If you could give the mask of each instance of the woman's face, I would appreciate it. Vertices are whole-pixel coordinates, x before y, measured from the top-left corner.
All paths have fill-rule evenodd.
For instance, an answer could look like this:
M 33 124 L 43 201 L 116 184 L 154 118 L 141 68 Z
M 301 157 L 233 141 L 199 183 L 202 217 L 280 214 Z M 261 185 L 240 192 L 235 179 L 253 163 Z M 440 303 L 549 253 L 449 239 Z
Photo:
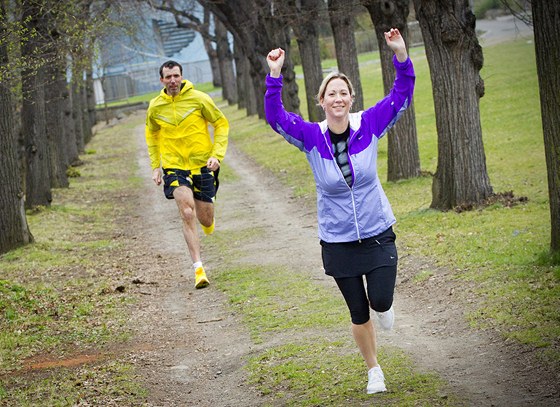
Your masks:
M 327 85 L 321 104 L 325 112 L 327 118 L 336 119 L 344 117 L 348 115 L 352 104 L 352 98 L 347 84 L 343 79 L 335 78 L 330 81 Z

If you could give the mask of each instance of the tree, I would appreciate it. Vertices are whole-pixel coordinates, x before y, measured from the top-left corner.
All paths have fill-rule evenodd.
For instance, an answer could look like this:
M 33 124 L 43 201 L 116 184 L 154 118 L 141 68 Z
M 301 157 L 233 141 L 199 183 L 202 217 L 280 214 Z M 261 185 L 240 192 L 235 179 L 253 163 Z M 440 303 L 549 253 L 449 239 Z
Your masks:
M 396 181 L 420 176 L 421 171 L 418 145 L 414 106 L 411 100 L 411 103 L 398 122 L 389 132 L 388 141 L 388 170 L 387 177 L 388 181 Z M 409 12 L 409 0 L 364 0 L 363 2 L 369 13 L 375 28 L 381 62 L 384 90 L 387 95 L 392 87 L 395 77 L 395 72 L 392 61 L 393 53 L 386 44 L 384 33 L 393 28 L 399 29 L 408 46 L 408 27 L 407 20 Z
M 23 0 L 22 5 L 22 23 L 27 24 L 33 34 L 22 44 L 22 55 L 28 62 L 22 73 L 23 94 L 22 115 L 25 119 L 22 123 L 22 132 L 24 136 L 25 150 L 26 178 L 25 189 L 26 193 L 25 208 L 31 208 L 38 206 L 49 206 L 52 200 L 50 177 L 50 170 L 47 143 L 45 113 L 44 79 L 45 77 L 43 69 L 35 69 L 31 63 L 41 52 L 42 42 L 46 36 L 46 23 L 40 5 L 31 0 Z
M 550 248 L 552 253 L 560 258 L 560 71 L 557 66 L 560 59 L 560 34 L 558 30 L 558 21 L 560 21 L 560 2 L 544 0 L 531 0 L 536 57 L 540 96 L 542 121 L 547 168 L 551 222 L 551 243 Z
M 270 0 L 253 0 L 241 2 L 234 0 L 223 0 L 219 2 L 208 0 L 199 0 L 200 4 L 211 11 L 227 27 L 229 32 L 233 34 L 236 48 L 247 57 L 250 63 L 250 74 L 254 90 L 254 100 L 257 105 L 257 112 L 260 118 L 264 118 L 264 103 L 263 96 L 265 92 L 265 86 L 264 79 L 268 72 L 268 68 L 265 59 L 266 54 L 273 48 L 281 47 L 286 51 L 287 57 L 282 72 L 284 76 L 283 100 L 288 110 L 299 114 L 299 102 L 296 79 L 291 58 L 289 27 L 281 15 L 276 15 L 277 11 Z
M 29 230 L 24 209 L 24 194 L 18 160 L 16 135 L 15 130 L 14 106 L 15 102 L 9 84 L 13 81 L 8 72 L 0 72 L 0 161 L 3 165 L 0 165 L 0 253 L 4 253 L 12 249 L 29 243 L 34 240 Z M 8 37 L 4 35 L 0 39 L 0 65 L 5 67 L 9 66 L 7 43 Z M 3 2 L 0 2 L 0 16 L 6 16 L 6 10 Z M 7 21 L 0 17 L 0 25 L 5 29 Z
M 214 19 L 214 24 L 216 40 L 216 50 L 218 58 L 219 68 L 222 85 L 222 93 L 223 99 L 227 100 L 229 105 L 237 104 L 237 81 L 236 83 L 233 62 L 233 54 L 230 48 L 227 29 L 218 19 Z
M 286 16 L 286 20 L 293 29 L 297 42 L 302 65 L 306 94 L 308 117 L 309 121 L 320 121 L 324 119 L 324 113 L 317 103 L 315 97 L 322 81 L 322 72 L 318 32 L 318 16 L 320 12 L 320 0 L 302 0 L 298 1 L 292 0 L 285 2 L 280 2 L 281 6 L 281 10 Z
M 210 23 L 213 16 L 209 10 L 203 8 L 203 12 L 204 16 L 203 19 L 203 23 L 200 27 L 199 33 L 201 34 L 203 41 L 210 63 L 212 73 L 213 81 L 213 85 L 216 87 L 222 87 L 222 80 L 219 65 L 217 53 L 213 46 L 213 41 L 211 36 L 209 32 Z M 180 27 L 179 18 L 180 17 L 176 16 L 177 25 Z
M 460 206 L 467 208 L 482 203 L 493 193 L 487 171 L 482 136 L 479 106 L 479 99 L 484 93 L 484 84 L 479 74 L 483 64 L 483 53 L 477 39 L 475 29 L 475 17 L 466 0 L 414 0 L 416 15 L 419 22 L 423 37 L 430 70 L 438 136 L 438 163 L 432 186 L 432 197 L 431 208 L 445 210 Z
M 65 108 L 64 91 L 66 87 L 66 61 L 57 55 L 57 49 L 60 45 L 60 34 L 56 28 L 52 27 L 49 31 L 49 36 L 47 40 L 45 57 L 51 62 L 44 68 L 46 81 L 45 86 L 45 98 L 46 130 L 48 153 L 50 165 L 51 182 L 50 186 L 54 188 L 67 187 L 69 184 L 67 175 L 68 161 L 66 145 L 66 138 L 64 122 Z M 53 16 L 49 11 L 44 15 L 50 25 L 53 21 Z
M 328 0 L 328 8 L 329 18 L 334 41 L 337 64 L 339 71 L 347 75 L 353 85 L 355 96 L 353 103 L 353 111 L 360 111 L 364 109 L 363 96 L 359 68 L 358 56 L 354 34 L 355 18 L 355 9 L 358 4 L 358 0 Z

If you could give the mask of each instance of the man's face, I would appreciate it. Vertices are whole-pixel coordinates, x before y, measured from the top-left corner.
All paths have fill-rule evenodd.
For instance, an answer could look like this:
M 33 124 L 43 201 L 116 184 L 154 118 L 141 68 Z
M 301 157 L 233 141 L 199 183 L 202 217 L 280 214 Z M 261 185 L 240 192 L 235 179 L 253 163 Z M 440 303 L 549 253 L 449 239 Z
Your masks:
M 164 85 L 168 95 L 175 96 L 179 94 L 181 87 L 182 77 L 179 66 L 175 66 L 172 68 L 163 67 L 162 72 L 163 76 L 164 77 L 160 78 L 160 82 Z

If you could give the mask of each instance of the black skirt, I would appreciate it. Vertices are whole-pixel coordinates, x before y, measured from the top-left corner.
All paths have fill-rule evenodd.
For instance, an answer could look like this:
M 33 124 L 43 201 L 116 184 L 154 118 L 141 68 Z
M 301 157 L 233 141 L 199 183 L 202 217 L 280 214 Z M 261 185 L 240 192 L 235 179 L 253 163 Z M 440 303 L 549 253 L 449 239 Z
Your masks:
M 358 241 L 338 243 L 329 243 L 321 240 L 323 265 L 326 274 L 336 278 L 355 277 L 367 274 L 380 267 L 389 266 L 396 266 L 398 260 L 397 251 L 395 243 L 396 236 L 391 227 L 378 235 Z

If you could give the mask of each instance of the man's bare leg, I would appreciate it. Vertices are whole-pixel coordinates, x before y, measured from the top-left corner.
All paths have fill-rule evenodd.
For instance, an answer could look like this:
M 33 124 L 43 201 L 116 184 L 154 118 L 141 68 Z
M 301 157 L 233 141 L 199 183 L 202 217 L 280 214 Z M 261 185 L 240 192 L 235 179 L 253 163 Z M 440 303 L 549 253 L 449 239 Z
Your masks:
M 182 227 L 185 240 L 193 263 L 201 262 L 200 243 L 196 222 L 197 218 L 196 215 L 195 202 L 192 191 L 187 186 L 180 186 L 174 190 L 173 195 L 179 211 L 182 221 Z
M 214 220 L 214 205 L 213 203 L 196 200 L 194 200 L 195 204 L 196 215 L 200 223 L 205 226 L 210 226 Z

